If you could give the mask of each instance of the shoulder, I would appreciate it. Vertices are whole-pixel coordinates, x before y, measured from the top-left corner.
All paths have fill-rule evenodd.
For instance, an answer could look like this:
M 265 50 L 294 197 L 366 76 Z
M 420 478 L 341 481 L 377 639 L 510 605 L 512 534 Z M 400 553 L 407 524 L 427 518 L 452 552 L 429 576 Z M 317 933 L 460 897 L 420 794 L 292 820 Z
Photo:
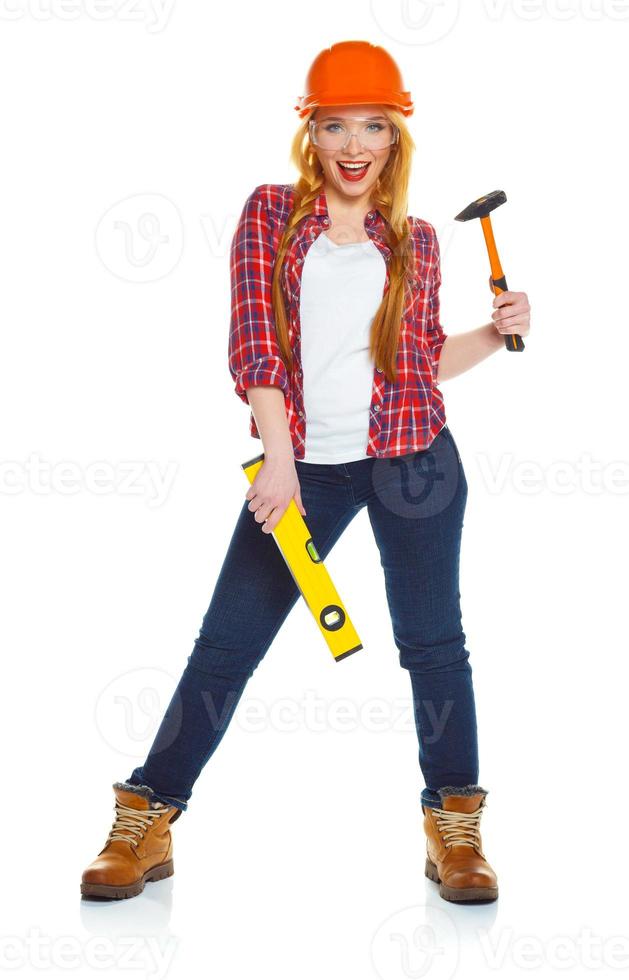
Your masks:
M 408 216 L 411 223 L 413 240 L 414 240 L 416 253 L 430 268 L 432 272 L 434 265 L 439 266 L 440 262 L 440 248 L 436 230 L 433 224 L 426 220 L 421 218 Z
M 246 206 L 250 205 L 266 215 L 268 221 L 273 224 L 281 226 L 286 223 L 291 212 L 294 198 L 294 185 L 290 183 L 285 184 L 263 183 L 255 187 L 247 199 Z
M 414 239 L 418 244 L 423 243 L 432 246 L 436 242 L 437 238 L 435 227 L 431 223 L 424 219 L 413 216 L 409 216 L 409 220 L 411 227 L 411 232 Z
M 441 260 L 439 243 L 434 225 L 424 219 L 408 216 L 411 224 L 415 255 L 426 281 L 437 285 L 437 289 L 441 282 Z

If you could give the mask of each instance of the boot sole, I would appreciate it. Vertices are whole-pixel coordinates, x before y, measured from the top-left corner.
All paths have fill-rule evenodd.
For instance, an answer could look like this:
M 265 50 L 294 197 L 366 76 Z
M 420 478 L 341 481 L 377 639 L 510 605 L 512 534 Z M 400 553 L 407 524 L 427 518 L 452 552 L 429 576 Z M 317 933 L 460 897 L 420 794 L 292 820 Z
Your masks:
M 146 882 L 155 882 L 166 878 L 174 874 L 174 865 L 172 859 L 165 863 L 147 870 L 141 878 L 128 885 L 111 885 L 85 882 L 81 882 L 81 894 L 85 896 L 98 897 L 105 897 L 115 899 L 123 899 L 133 897 L 141 893 Z
M 437 866 L 428 858 L 426 858 L 425 875 L 431 880 L 439 885 L 439 892 L 441 897 L 447 901 L 456 902 L 485 901 L 495 901 L 498 897 L 498 886 L 492 886 L 483 887 L 479 886 L 468 888 L 459 889 L 450 887 L 444 884 L 439 877 Z

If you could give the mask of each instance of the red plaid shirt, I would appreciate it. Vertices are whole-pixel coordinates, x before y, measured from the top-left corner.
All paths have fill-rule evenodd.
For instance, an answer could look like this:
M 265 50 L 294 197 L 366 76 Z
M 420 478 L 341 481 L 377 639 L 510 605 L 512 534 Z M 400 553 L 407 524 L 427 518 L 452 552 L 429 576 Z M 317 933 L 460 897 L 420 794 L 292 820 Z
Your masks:
M 304 459 L 307 421 L 304 410 L 299 311 L 301 276 L 305 255 L 315 239 L 330 225 L 325 192 L 321 189 L 312 213 L 302 220 L 289 246 L 280 278 L 287 309 L 290 340 L 294 362 L 290 376 L 281 358 L 275 330 L 271 298 L 272 273 L 279 240 L 292 208 L 294 189 L 292 184 L 259 184 L 245 201 L 231 244 L 230 257 L 231 287 L 231 320 L 228 349 L 228 363 L 238 396 L 248 405 L 247 387 L 269 385 L 282 388 L 295 459 Z M 366 455 L 376 457 L 394 457 L 427 448 L 446 422 L 443 396 L 437 385 L 437 364 L 446 337 L 439 319 L 440 251 L 434 227 L 423 219 L 409 217 L 416 256 L 416 274 L 406 299 L 397 352 L 397 381 L 391 384 L 380 369 L 374 369 Z M 385 258 L 386 274 L 383 295 L 388 290 L 390 249 L 384 240 L 385 218 L 376 208 L 365 217 L 365 230 Z M 251 411 L 250 435 L 261 438 Z

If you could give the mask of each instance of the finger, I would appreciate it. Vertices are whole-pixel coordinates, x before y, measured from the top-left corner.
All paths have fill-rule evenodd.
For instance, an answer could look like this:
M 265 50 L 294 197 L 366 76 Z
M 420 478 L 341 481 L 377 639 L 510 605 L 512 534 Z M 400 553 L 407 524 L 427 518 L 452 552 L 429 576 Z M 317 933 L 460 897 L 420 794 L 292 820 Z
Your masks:
M 274 506 L 270 504 L 261 503 L 255 511 L 254 516 L 257 523 L 262 524 L 265 522 L 273 511 Z
M 273 508 L 269 516 L 268 515 L 261 527 L 262 532 L 267 534 L 272 533 L 279 522 L 279 517 L 277 516 L 278 508 Z
M 495 296 L 492 304 L 496 309 L 506 304 L 512 304 L 517 301 L 517 294 L 509 290 L 505 290 Z
M 528 306 L 519 302 L 504 307 L 499 310 L 495 310 L 491 315 L 493 320 L 499 320 L 514 316 L 522 316 L 526 315 L 530 312 Z
M 503 325 L 508 323 L 512 323 L 516 321 L 523 323 L 528 318 L 521 313 L 515 313 L 513 314 L 505 315 L 496 318 L 495 322 L 498 324 Z
M 506 333 L 510 332 L 521 333 L 525 330 L 528 330 L 528 322 L 519 317 L 510 317 L 496 325 L 499 331 Z
M 295 501 L 302 516 L 305 516 L 307 512 L 306 511 L 302 502 L 301 496 L 300 489 L 298 489 L 294 496 Z

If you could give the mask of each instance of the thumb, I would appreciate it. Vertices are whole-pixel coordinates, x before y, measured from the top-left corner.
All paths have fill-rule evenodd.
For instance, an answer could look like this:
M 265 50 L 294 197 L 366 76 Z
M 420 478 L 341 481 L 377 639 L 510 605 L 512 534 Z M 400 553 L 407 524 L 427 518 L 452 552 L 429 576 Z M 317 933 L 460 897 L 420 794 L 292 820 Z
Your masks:
M 489 283 L 490 289 L 495 296 L 495 289 L 493 283 L 492 277 L 490 274 L 489 279 Z

